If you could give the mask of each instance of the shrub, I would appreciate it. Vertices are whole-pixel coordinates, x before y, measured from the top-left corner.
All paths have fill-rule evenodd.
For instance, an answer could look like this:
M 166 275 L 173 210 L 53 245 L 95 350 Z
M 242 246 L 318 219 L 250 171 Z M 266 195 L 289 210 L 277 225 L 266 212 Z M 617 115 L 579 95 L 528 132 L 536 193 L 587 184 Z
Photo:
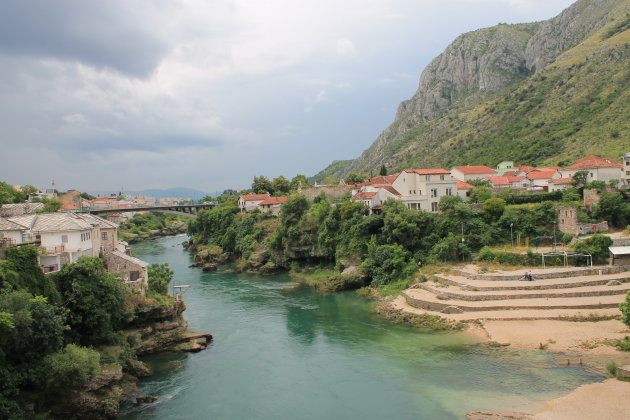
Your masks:
M 372 284 L 376 286 L 387 284 L 397 280 L 402 280 L 412 275 L 416 271 L 416 266 L 410 259 L 410 254 L 399 245 L 376 245 L 376 241 L 373 239 L 368 248 L 368 256 L 361 265 L 366 275 L 372 279 Z
M 100 372 L 100 354 L 94 350 L 70 344 L 63 351 L 49 355 L 43 361 L 42 381 L 46 390 L 51 393 L 61 393 L 66 392 L 68 388 L 76 388 L 86 383 Z
M 588 254 L 592 255 L 594 263 L 605 263 L 609 255 L 608 247 L 612 246 L 613 242 L 610 237 L 600 234 L 596 234 L 585 240 L 575 244 L 574 249 L 577 253 Z
M 485 246 L 479 251 L 478 258 L 479 261 L 492 262 L 495 260 L 495 255 L 491 248 L 487 246 Z
M 168 294 L 168 286 L 173 277 L 174 273 L 169 267 L 169 263 L 160 264 L 154 263 L 149 266 L 148 271 L 148 282 L 149 290 L 155 291 L 156 293 L 164 295 Z
M 622 313 L 622 322 L 628 326 L 630 326 L 630 292 L 628 292 L 626 296 L 626 301 L 620 304 L 620 309 Z

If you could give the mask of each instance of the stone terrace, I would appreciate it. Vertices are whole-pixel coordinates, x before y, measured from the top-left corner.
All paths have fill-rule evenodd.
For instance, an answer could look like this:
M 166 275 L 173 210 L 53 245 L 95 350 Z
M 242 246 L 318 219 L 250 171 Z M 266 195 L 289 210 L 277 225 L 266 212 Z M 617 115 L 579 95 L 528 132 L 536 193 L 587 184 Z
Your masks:
M 619 304 L 624 301 L 627 293 L 630 289 L 630 274 L 629 267 L 586 267 L 538 269 L 529 271 L 534 276 L 534 281 L 526 281 L 522 278 L 526 270 L 485 273 L 477 273 L 474 266 L 468 266 L 463 269 L 455 270 L 447 274 L 436 275 L 436 281 L 417 284 L 404 292 L 392 302 L 394 307 L 410 313 L 421 314 L 426 313 L 440 316 L 456 321 L 499 320 L 562 319 L 604 319 L 620 316 Z

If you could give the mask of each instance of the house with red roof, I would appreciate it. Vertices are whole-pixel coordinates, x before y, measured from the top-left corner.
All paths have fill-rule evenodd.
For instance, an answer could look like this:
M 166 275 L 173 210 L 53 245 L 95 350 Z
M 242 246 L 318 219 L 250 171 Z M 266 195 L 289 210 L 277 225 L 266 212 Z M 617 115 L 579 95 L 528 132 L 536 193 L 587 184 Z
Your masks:
M 548 191 L 548 182 L 552 179 L 562 178 L 560 174 L 557 170 L 543 170 L 537 168 L 527 173 L 526 177 L 530 183 L 528 187 L 530 190 L 539 191 Z
M 560 169 L 559 172 L 561 176 L 558 178 L 571 178 L 579 171 L 584 171 L 588 172 L 587 182 L 600 181 L 608 182 L 612 180 L 620 181 L 624 172 L 623 164 L 612 160 L 593 155 L 576 160 L 572 165 L 565 168 Z
M 438 205 L 440 198 L 446 195 L 457 195 L 457 180 L 452 177 L 450 172 L 442 168 L 436 168 L 432 169 L 407 169 L 401 172 L 391 186 L 401 195 L 400 199 L 407 208 L 432 212 L 438 211 Z
M 483 179 L 487 177 L 496 176 L 497 172 L 493 169 L 485 165 L 478 166 L 457 166 L 452 168 L 450 173 L 454 179 L 465 182 L 472 180 Z
M 377 213 L 382 209 L 382 205 L 389 199 L 401 200 L 401 194 L 390 185 L 384 184 L 376 184 L 374 185 L 366 185 L 353 195 L 351 199 L 354 201 L 360 202 L 369 208 L 369 214 Z
M 279 197 L 269 197 L 258 204 L 259 209 L 264 212 L 268 212 L 275 215 L 278 215 L 280 211 L 281 205 L 283 203 L 289 198 L 285 196 Z
M 238 202 L 237 203 L 241 213 L 245 213 L 257 209 L 260 203 L 270 198 L 270 195 L 267 193 L 263 194 L 248 194 L 239 196 Z
M 471 191 L 476 187 L 472 185 L 462 181 L 456 181 L 456 185 L 457 195 L 461 197 L 464 201 L 468 201 L 470 197 Z
M 557 179 L 552 179 L 548 181 L 548 191 L 551 192 L 557 191 L 573 187 L 573 179 L 571 178 L 555 178 Z

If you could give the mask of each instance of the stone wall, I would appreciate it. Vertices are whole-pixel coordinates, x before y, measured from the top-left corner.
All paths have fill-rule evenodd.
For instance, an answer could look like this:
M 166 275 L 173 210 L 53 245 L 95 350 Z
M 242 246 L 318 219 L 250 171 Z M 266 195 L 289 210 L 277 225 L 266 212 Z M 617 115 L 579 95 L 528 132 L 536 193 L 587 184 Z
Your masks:
M 583 194 L 584 206 L 588 207 L 592 207 L 591 206 L 599 203 L 601 197 L 597 189 L 584 189 Z
M 560 231 L 566 234 L 575 235 L 593 233 L 608 231 L 608 223 L 604 221 L 597 223 L 578 223 L 578 208 L 567 206 L 557 206 L 558 218 L 558 227 Z
M 309 201 L 313 201 L 315 197 L 319 196 L 320 194 L 324 193 L 326 197 L 330 200 L 331 199 L 338 198 L 350 193 L 350 189 L 345 186 L 320 186 L 316 187 L 303 187 L 298 189 L 298 192 L 304 195 Z
M 104 254 L 103 258 L 108 272 L 120 275 L 125 285 L 129 287 L 132 291 L 136 291 L 143 295 L 148 288 L 148 265 L 146 262 L 130 256 L 118 251 L 115 251 Z

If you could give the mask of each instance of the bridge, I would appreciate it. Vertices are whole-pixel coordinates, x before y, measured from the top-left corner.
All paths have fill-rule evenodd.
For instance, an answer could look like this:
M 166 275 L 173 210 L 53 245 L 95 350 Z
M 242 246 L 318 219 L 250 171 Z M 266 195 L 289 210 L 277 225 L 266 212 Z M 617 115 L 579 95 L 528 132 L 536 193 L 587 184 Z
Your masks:
M 204 204 L 172 205 L 168 206 L 149 206 L 118 209 L 84 209 L 83 212 L 84 212 L 96 215 L 104 215 L 116 213 L 149 211 L 157 211 L 178 214 L 192 217 L 196 217 L 199 210 L 206 210 L 211 209 L 217 205 L 213 203 L 206 203 Z

